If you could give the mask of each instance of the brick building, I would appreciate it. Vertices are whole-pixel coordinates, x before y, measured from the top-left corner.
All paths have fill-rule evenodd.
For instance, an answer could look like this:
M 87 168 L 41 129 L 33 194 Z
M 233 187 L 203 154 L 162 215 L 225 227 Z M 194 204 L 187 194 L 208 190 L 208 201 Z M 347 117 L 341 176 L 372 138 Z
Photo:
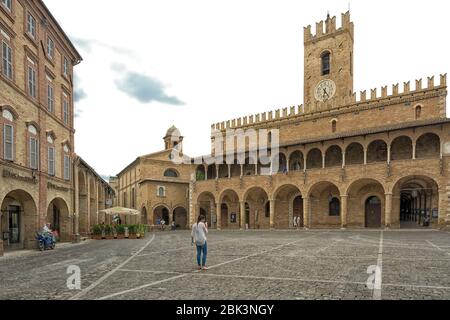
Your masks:
M 145 213 L 144 220 L 151 224 L 155 222 L 154 217 L 160 216 L 160 203 L 167 205 L 165 213 L 170 212 L 178 202 L 185 204 L 188 198 L 189 223 L 193 223 L 200 213 L 206 215 L 211 226 L 219 229 L 254 228 L 268 228 L 285 229 L 294 227 L 294 217 L 299 218 L 301 227 L 314 228 L 401 228 L 429 225 L 436 228 L 444 225 L 450 210 L 450 120 L 446 117 L 446 104 L 447 90 L 446 75 L 417 80 L 413 85 L 409 82 L 382 88 L 356 94 L 353 90 L 354 27 L 349 12 L 342 14 L 342 25 L 337 27 L 335 17 L 328 16 L 325 21 L 317 23 L 317 34 L 312 34 L 310 25 L 304 29 L 304 105 L 273 111 L 214 124 L 211 129 L 225 137 L 232 130 L 268 132 L 266 137 L 257 136 L 256 141 L 250 139 L 244 142 L 247 150 L 232 155 L 236 161 L 210 163 L 184 165 L 181 169 L 170 162 L 168 144 L 162 153 L 138 159 L 119 175 L 120 184 L 119 193 L 126 205 L 130 196 Z M 275 173 L 272 165 L 254 160 L 253 152 L 263 141 L 272 139 L 272 134 L 279 136 L 279 153 L 269 155 L 278 165 Z M 187 189 L 189 183 L 189 197 L 182 192 L 169 197 L 157 197 L 159 187 Z M 168 168 L 180 173 L 176 182 L 162 177 Z M 216 155 L 216 146 L 214 133 L 212 155 Z M 263 168 L 269 168 L 271 175 L 261 174 Z M 227 143 L 234 146 L 237 142 L 233 138 Z M 220 148 L 227 151 L 226 141 Z M 238 162 L 238 158 L 245 159 L 244 163 Z M 146 161 L 145 170 L 140 165 Z
M 1 207 L 0 220 L 0 256 L 4 246 L 8 249 L 34 248 L 36 245 L 35 232 L 47 222 L 51 223 L 54 229 L 58 230 L 63 241 L 71 240 L 76 232 L 77 210 L 74 177 L 82 169 L 77 166 L 83 162 L 74 153 L 75 144 L 74 139 L 73 67 L 81 62 L 82 58 L 60 26 L 42 1 L 16 0 L 1 0 L 0 5 L 0 99 L 0 203 Z M 94 177 L 96 187 L 103 188 L 100 193 L 112 194 L 109 186 L 89 167 L 88 171 Z

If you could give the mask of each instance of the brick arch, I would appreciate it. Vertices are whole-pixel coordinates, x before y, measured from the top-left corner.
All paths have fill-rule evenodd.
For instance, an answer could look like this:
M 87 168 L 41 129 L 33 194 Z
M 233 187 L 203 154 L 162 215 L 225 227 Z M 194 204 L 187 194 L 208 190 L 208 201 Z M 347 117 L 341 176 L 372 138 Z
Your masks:
M 222 191 L 219 196 L 218 199 L 219 201 L 217 202 L 222 203 L 224 199 L 224 198 L 228 193 L 232 193 L 237 197 L 238 201 L 242 201 L 240 197 L 239 198 L 239 193 L 232 189 L 227 189 L 223 191 Z

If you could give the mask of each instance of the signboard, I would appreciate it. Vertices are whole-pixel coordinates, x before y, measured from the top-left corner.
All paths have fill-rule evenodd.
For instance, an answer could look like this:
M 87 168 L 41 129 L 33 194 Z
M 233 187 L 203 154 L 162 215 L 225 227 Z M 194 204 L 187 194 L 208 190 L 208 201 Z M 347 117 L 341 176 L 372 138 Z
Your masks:
M 438 219 L 439 217 L 439 213 L 438 208 L 434 208 L 432 211 L 432 218 L 434 219 Z

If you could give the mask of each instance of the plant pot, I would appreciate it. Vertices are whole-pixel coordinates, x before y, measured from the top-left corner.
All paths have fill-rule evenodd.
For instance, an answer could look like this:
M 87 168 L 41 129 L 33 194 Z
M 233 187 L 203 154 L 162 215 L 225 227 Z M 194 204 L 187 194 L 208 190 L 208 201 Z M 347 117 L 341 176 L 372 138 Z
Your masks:
M 107 240 L 113 240 L 114 238 L 114 236 L 110 235 L 109 235 L 104 238 Z
M 137 235 L 133 234 L 130 234 L 129 237 L 129 239 L 137 239 Z
M 117 239 L 125 239 L 125 235 L 119 235 L 118 234 Z
M 102 240 L 102 236 L 100 235 L 95 235 L 91 237 L 93 238 L 91 239 L 98 240 Z

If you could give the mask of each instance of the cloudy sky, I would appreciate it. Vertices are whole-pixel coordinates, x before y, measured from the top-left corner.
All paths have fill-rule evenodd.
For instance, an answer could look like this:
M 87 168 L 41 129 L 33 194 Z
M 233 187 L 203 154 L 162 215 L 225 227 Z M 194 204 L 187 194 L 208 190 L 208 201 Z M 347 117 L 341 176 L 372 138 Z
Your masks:
M 185 137 L 184 150 L 191 156 L 208 154 L 210 147 L 210 125 L 217 122 L 303 103 L 303 27 L 310 24 L 315 28 L 315 22 L 325 19 L 327 12 L 338 17 L 349 8 L 349 0 L 300 1 L 296 0 L 126 0 L 44 0 L 47 5 L 82 54 L 84 60 L 76 69 L 76 130 L 76 151 L 103 176 L 115 175 L 138 156 L 158 151 L 163 148 L 162 138 L 169 127 L 175 124 Z M 440 0 L 378 0 L 374 1 L 350 1 L 352 19 L 355 24 L 355 91 L 363 90 L 434 75 L 450 72 L 448 24 L 449 2 Z

